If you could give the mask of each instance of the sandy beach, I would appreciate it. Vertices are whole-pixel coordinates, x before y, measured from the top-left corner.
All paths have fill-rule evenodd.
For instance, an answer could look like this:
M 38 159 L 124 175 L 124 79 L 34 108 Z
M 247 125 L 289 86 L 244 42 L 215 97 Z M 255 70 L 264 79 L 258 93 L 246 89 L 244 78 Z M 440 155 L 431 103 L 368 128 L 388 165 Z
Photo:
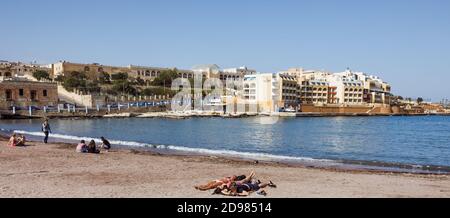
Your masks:
M 99 155 L 87 154 L 76 154 L 75 145 L 59 144 L 46 144 L 30 142 L 28 147 L 7 147 L 6 142 L 3 138 L 0 142 L 0 197 L 142 197 L 146 198 L 161 197 L 186 197 L 190 198 L 207 197 L 222 197 L 211 195 L 211 191 L 204 192 L 195 190 L 194 185 L 231 175 L 240 174 L 247 174 L 254 169 L 258 178 L 264 181 L 271 180 L 276 183 L 279 187 L 266 189 L 269 197 L 283 198 L 310 197 L 450 197 L 450 175 L 423 175 L 399 173 L 383 173 L 363 171 L 347 171 L 328 169 L 316 169 L 272 163 L 261 163 L 257 164 L 247 161 L 230 160 L 214 157 L 196 157 L 161 155 L 138 151 L 121 149 Z M 250 197 L 263 197 L 253 193 Z

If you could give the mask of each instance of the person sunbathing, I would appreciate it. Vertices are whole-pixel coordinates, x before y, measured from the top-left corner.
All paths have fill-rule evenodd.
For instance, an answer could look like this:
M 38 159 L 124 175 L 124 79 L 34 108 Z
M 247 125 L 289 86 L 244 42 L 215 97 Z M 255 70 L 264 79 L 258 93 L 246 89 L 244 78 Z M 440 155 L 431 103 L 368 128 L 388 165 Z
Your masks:
M 253 176 L 254 172 L 250 172 L 252 173 L 248 176 L 243 175 L 239 176 L 233 175 L 235 176 L 228 177 L 224 177 L 226 178 L 211 181 L 204 185 L 201 185 L 195 186 L 195 189 L 203 191 L 212 190 L 210 189 L 215 189 L 222 186 L 228 186 L 233 182 L 240 181 L 244 181 L 248 178 Z
M 261 189 L 268 187 L 272 187 L 276 188 L 276 185 L 271 181 L 268 183 L 262 183 L 258 180 L 257 182 L 252 181 L 238 184 L 240 183 L 233 182 L 230 187 L 223 190 L 220 192 L 224 195 L 231 196 L 247 196 L 251 194 L 252 192 L 256 192 L 260 190 Z M 259 192 L 261 193 L 260 194 L 264 195 L 268 194 L 263 190 Z

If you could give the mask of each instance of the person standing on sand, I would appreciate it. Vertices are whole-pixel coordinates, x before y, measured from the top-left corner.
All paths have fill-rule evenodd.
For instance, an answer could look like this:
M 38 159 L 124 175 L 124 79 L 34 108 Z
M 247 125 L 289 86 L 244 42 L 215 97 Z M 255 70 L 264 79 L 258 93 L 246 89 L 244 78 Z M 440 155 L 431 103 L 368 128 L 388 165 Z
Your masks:
M 45 134 L 44 143 L 46 143 L 47 145 L 48 141 L 49 133 L 51 133 L 51 129 L 47 118 L 42 125 L 42 132 Z

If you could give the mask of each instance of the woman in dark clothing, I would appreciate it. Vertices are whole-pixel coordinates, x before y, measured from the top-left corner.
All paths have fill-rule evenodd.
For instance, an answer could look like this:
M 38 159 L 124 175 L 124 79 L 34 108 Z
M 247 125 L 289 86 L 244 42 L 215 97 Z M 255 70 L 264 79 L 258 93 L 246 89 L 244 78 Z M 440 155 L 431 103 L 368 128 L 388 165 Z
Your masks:
M 88 145 L 88 153 L 100 153 L 100 152 L 97 148 L 96 144 L 94 140 L 91 140 L 89 144 Z
M 43 132 L 45 136 L 44 141 L 44 143 L 47 143 L 48 141 L 49 133 L 51 133 L 51 129 L 48 121 L 47 118 L 44 123 L 42 125 L 42 132 Z
M 111 145 L 109 141 L 102 136 L 101 138 L 102 142 L 102 146 L 101 147 L 106 150 L 107 150 L 111 149 Z

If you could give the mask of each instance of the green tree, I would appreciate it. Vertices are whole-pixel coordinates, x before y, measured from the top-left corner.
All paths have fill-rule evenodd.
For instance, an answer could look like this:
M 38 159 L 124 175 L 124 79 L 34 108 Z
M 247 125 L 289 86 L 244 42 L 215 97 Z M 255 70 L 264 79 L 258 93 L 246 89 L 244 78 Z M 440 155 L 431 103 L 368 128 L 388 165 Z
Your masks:
M 143 90 L 142 89 L 141 95 L 147 96 L 162 95 L 167 95 L 174 96 L 175 94 L 175 92 L 169 89 L 165 89 L 162 87 L 156 87 L 152 88 L 147 88 Z
M 83 90 L 91 93 L 98 93 L 102 90 L 101 89 L 98 83 L 96 82 L 87 82 L 85 88 L 84 86 Z
M 81 80 L 75 77 L 66 77 L 63 82 L 63 87 L 69 91 L 73 91 L 75 89 L 82 89 L 86 87 L 86 82 L 85 80 Z
M 146 81 L 139 77 L 137 77 L 135 81 L 137 85 L 143 86 L 146 85 Z
M 421 97 L 417 98 L 417 103 L 421 104 L 421 103 L 425 101 L 422 99 L 424 98 Z
M 58 82 L 64 82 L 65 78 L 66 77 L 62 75 L 58 75 L 54 80 Z
M 118 93 L 121 93 L 125 95 L 125 94 L 132 95 L 136 96 L 138 94 L 138 90 L 134 87 L 132 83 L 128 81 L 115 81 L 113 86 L 112 89 L 114 91 Z
M 170 68 L 170 70 L 166 70 L 161 72 L 158 77 L 155 78 L 154 81 L 152 81 L 151 85 L 156 86 L 160 86 L 171 87 L 172 83 L 172 81 L 178 78 L 178 70 L 176 69 L 171 70 Z
M 70 77 L 75 78 L 81 80 L 87 80 L 87 74 L 84 72 L 73 71 L 69 73 L 64 73 L 65 78 L 66 77 Z
M 73 91 L 75 89 L 85 90 L 86 89 L 87 81 L 87 76 L 84 72 L 80 72 L 75 71 L 68 73 L 64 73 L 64 76 L 59 76 L 57 77 L 57 81 L 62 80 L 62 83 L 63 87 L 69 91 Z
M 112 80 L 115 81 L 123 81 L 128 80 L 128 74 L 126 73 L 115 73 L 117 74 L 112 74 L 111 77 Z
M 41 70 L 37 70 L 39 71 L 35 71 L 33 74 L 33 78 L 34 77 L 39 81 L 43 80 L 41 79 L 51 80 L 50 76 L 48 72 Z
M 110 84 L 111 82 L 110 76 L 109 74 L 105 72 L 101 72 L 98 78 L 99 83 L 102 84 Z

